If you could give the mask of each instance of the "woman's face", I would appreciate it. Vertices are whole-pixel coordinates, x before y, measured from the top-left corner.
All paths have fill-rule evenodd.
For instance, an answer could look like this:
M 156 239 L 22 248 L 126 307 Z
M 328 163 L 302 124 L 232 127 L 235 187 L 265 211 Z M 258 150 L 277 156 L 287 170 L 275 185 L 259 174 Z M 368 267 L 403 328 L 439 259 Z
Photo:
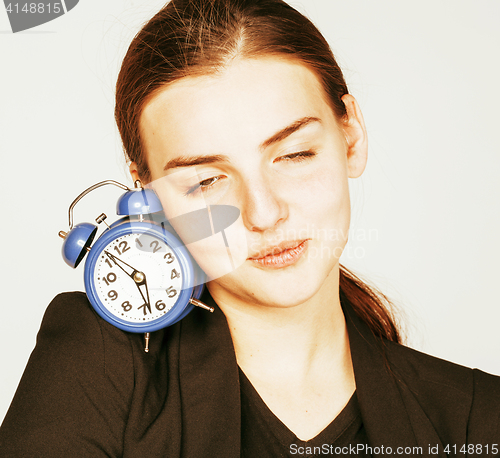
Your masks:
M 318 292 L 331 272 L 338 268 L 339 258 L 347 240 L 350 212 L 347 177 L 361 174 L 365 160 L 356 149 L 360 115 L 344 123 L 335 118 L 317 77 L 305 66 L 284 59 L 265 58 L 259 59 L 236 60 L 219 74 L 184 78 L 168 86 L 153 97 L 143 110 L 140 126 L 153 186 L 160 196 L 167 216 L 182 237 L 182 229 L 175 227 L 175 218 L 211 206 L 226 205 L 238 208 L 241 216 L 225 231 L 187 245 L 192 254 L 211 279 L 209 287 L 212 293 L 254 304 L 281 307 L 293 306 L 308 300 Z M 355 105 L 354 98 L 347 96 L 351 107 Z

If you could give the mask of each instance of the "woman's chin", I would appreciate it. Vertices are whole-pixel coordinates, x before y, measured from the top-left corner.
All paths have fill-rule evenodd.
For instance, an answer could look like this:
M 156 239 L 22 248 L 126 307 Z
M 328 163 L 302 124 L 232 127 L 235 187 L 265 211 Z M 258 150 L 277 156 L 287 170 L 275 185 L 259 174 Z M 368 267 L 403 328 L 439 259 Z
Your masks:
M 302 269 L 295 269 L 291 268 L 265 270 L 257 268 L 247 261 L 242 267 L 231 273 L 209 283 L 208 287 L 215 300 L 225 298 L 250 305 L 261 307 L 284 308 L 291 308 L 296 307 L 312 299 L 326 286 L 325 282 L 329 272 L 319 272 L 304 265 Z

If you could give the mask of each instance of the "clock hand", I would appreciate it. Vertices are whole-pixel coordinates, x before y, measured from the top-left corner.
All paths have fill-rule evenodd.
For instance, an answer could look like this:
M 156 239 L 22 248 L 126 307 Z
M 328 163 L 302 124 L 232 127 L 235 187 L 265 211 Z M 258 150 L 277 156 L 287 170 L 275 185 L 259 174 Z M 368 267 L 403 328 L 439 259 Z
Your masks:
M 146 277 L 144 274 L 144 288 L 146 293 L 147 299 L 147 303 L 149 306 L 149 310 L 151 313 L 151 310 L 149 294 L 147 283 Z
M 146 282 L 144 276 L 144 281 L 140 283 L 136 283 L 136 284 L 143 299 L 145 303 L 144 306 L 147 306 L 149 313 L 151 313 L 151 307 L 149 298 L 149 294 Z M 139 307 L 142 308 L 142 307 L 143 306 Z
M 146 277 L 144 273 L 139 271 L 112 254 L 107 251 L 103 252 L 122 270 L 131 278 L 133 279 L 144 301 L 147 306 L 150 313 L 151 313 L 151 307 L 149 297 L 149 293 L 147 285 Z
M 138 271 L 134 268 L 120 259 L 113 255 L 107 251 L 103 252 L 122 270 L 130 277 L 133 278 L 134 274 L 140 271 Z

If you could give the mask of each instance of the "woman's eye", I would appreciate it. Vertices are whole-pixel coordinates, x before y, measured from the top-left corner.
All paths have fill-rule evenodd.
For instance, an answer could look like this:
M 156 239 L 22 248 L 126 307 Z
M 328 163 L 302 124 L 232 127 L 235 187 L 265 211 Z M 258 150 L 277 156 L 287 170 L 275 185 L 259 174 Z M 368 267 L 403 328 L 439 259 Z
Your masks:
M 312 151 L 302 151 L 300 152 L 294 153 L 279 157 L 273 162 L 277 162 L 283 161 L 287 162 L 290 161 L 297 162 L 301 162 L 316 156 L 316 153 Z
M 222 179 L 222 176 L 215 176 L 201 181 L 187 190 L 186 195 L 191 195 L 208 190 L 209 189 L 218 181 Z
M 210 187 L 212 185 L 216 182 L 222 177 L 218 176 L 215 176 L 217 177 L 212 177 L 203 181 L 199 182 L 199 187 L 204 188 Z

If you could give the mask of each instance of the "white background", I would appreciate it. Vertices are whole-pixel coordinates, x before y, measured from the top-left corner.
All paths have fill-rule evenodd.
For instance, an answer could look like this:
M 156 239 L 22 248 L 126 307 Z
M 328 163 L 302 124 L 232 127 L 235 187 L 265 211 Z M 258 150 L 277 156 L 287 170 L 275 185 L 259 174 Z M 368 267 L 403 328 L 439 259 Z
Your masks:
M 498 297 L 500 219 L 498 201 L 500 194 L 500 92 L 499 88 L 500 2 L 491 0 L 348 0 L 300 0 L 291 3 L 312 18 L 327 37 L 364 112 L 370 139 L 370 158 L 364 176 L 352 183 L 353 231 L 343 262 L 379 286 L 402 309 L 411 346 L 448 360 L 500 374 L 500 305 Z M 130 183 L 113 117 L 114 85 L 122 56 L 141 24 L 162 6 L 163 1 L 83 0 L 68 14 L 29 31 L 12 34 L 6 12 L 0 7 L 0 141 L 3 205 L 1 221 L 0 421 L 4 416 L 30 354 L 46 305 L 58 292 L 83 289 L 83 266 L 74 271 L 62 262 L 58 231 L 67 229 L 67 209 L 74 197 L 91 184 L 108 178 Z M 113 208 L 120 191 L 111 189 L 92 194 L 76 210 L 75 221 L 91 221 L 104 210 L 113 221 Z

